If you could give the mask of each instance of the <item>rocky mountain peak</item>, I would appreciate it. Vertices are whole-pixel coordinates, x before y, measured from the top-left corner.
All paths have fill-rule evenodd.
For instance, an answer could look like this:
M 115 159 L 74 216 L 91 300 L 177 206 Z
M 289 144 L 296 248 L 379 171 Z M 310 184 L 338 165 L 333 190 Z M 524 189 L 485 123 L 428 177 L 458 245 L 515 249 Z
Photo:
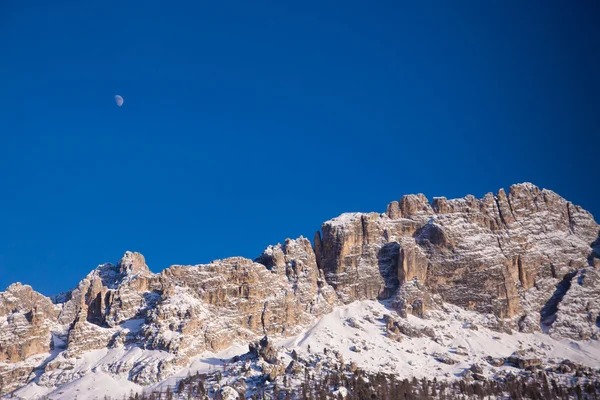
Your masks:
M 4 293 L 5 294 L 17 295 L 18 296 L 22 293 L 27 293 L 33 291 L 32 287 L 29 285 L 25 285 L 20 282 L 15 282 L 7 287 Z
M 22 312 L 26 313 L 36 308 L 54 309 L 50 299 L 37 292 L 30 286 L 17 282 L 8 287 L 5 292 L 0 292 L 0 315 L 8 313 L 15 313 Z
M 407 195 L 389 204 L 385 213 L 346 213 L 323 223 L 312 244 L 304 236 L 268 247 L 255 260 L 233 257 L 193 266 L 174 265 L 157 274 L 151 273 L 142 254 L 128 251 L 117 264 L 105 263 L 92 270 L 74 289 L 53 302 L 26 285 L 12 284 L 0 297 L 0 375 L 10 379 L 13 388 L 31 381 L 52 385 L 78 378 L 68 366 L 88 351 L 126 347 L 162 352 L 170 356 L 145 361 L 143 365 L 109 365 L 106 373 L 126 373 L 128 379 L 143 385 L 158 382 L 205 350 L 217 351 L 241 340 L 253 340 L 265 336 L 289 336 L 304 329 L 335 308 L 359 300 L 379 300 L 397 311 L 398 317 L 442 315 L 449 305 L 485 316 L 487 326 L 497 330 L 540 331 L 561 338 L 580 340 L 600 338 L 600 258 L 600 227 L 589 213 L 549 190 L 525 183 L 511 186 L 509 192 L 488 193 L 480 199 L 470 195 L 458 199 L 434 198 L 431 203 L 423 194 Z
M 419 214 L 423 214 L 430 215 L 433 211 L 428 200 L 424 194 L 412 194 L 410 195 L 406 195 L 401 198 L 399 202 L 399 208 L 401 217 L 406 218 Z
M 150 272 L 149 268 L 146 264 L 145 259 L 143 255 L 137 252 L 127 251 L 119 262 L 118 265 L 120 273 L 124 276 L 128 275 L 129 276 L 138 274 L 142 274 Z
M 541 189 L 530 183 L 511 185 L 508 195 L 502 189 L 495 195 L 489 193 L 479 200 L 471 195 L 458 199 L 434 198 L 432 205 L 424 195 L 407 195 L 389 204 L 384 214 L 370 213 L 345 214 L 324 223 L 315 237 L 315 250 L 318 265 L 323 269 L 325 278 L 345 303 L 363 299 L 396 297 L 394 301 L 401 315 L 410 312 L 420 315 L 440 301 L 449 302 L 484 313 L 493 313 L 499 320 L 520 318 L 519 330 L 541 330 L 540 309 L 550 302 L 555 288 L 567 274 L 575 274 L 581 269 L 596 262 L 590 244 L 598 238 L 599 227 L 591 214 L 549 190 Z M 588 323 L 571 327 L 571 337 L 589 337 L 599 334 L 593 318 Z M 566 329 L 561 329 L 561 335 L 565 336 Z

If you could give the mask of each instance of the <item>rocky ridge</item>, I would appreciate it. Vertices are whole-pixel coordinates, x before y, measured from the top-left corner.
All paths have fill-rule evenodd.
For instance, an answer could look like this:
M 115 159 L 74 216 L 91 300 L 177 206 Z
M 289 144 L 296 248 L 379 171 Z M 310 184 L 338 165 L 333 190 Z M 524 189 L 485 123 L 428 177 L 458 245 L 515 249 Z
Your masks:
M 15 283 L 0 294 L 0 374 L 7 392 L 32 382 L 53 387 L 76 379 L 85 372 L 68 369 L 80 355 L 99 349 L 138 348 L 157 352 L 157 357 L 128 362 L 117 360 L 104 371 L 113 374 L 125 374 L 130 381 L 145 385 L 162 380 L 205 350 L 218 351 L 237 341 L 251 341 L 266 335 L 273 337 L 294 335 L 337 306 L 367 299 L 388 300 L 401 318 L 410 314 L 425 318 L 448 303 L 486 315 L 489 327 L 499 330 L 542 331 L 553 336 L 582 340 L 599 338 L 600 314 L 600 227 L 588 212 L 550 191 L 528 184 L 513 185 L 507 195 L 503 190 L 477 199 L 471 195 L 461 199 L 434 198 L 431 203 L 422 195 L 409 195 L 389 204 L 385 213 L 347 213 L 324 223 L 315 236 L 314 247 L 303 237 L 267 248 L 256 260 L 235 257 L 195 266 L 172 266 L 159 273 L 151 273 L 140 253 L 127 252 L 118 264 L 101 264 L 69 292 L 50 300 L 28 286 Z

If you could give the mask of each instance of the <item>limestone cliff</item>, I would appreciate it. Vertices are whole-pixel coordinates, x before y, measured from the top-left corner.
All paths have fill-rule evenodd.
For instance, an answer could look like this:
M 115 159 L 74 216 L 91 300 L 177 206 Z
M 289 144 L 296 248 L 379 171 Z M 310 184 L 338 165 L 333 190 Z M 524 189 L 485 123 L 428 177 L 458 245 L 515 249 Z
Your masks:
M 583 340 L 598 334 L 597 318 L 597 301 L 593 297 L 600 289 L 595 282 L 597 259 L 591 247 L 598 236 L 599 226 L 588 212 L 562 198 L 554 192 L 526 183 L 512 186 L 508 195 L 501 189 L 496 195 L 489 193 L 480 199 L 470 196 L 459 199 L 434 198 L 431 203 L 422 195 L 406 195 L 398 202 L 392 202 L 384 214 L 345 214 L 324 223 L 316 237 L 317 261 L 324 271 L 327 282 L 331 284 L 344 302 L 348 303 L 358 299 L 393 297 L 400 313 L 411 312 L 421 315 L 426 307 L 434 307 L 436 300 L 448 302 L 484 313 L 493 313 L 499 321 L 524 330 L 547 330 L 558 333 L 552 326 L 566 307 L 556 305 L 568 297 L 553 295 L 567 287 L 562 280 L 574 281 L 570 289 L 572 294 L 580 285 L 586 285 L 590 305 L 581 306 L 577 317 L 585 321 L 560 330 L 560 335 Z M 583 275 L 588 279 L 579 280 L 574 277 Z
M 118 361 L 108 367 L 107 373 L 127 373 L 128 379 L 143 385 L 158 381 L 204 350 L 221 350 L 238 340 L 247 341 L 266 335 L 284 337 L 298 332 L 338 305 L 362 299 L 384 299 L 403 316 L 409 313 L 426 318 L 430 309 L 442 309 L 444 301 L 488 315 L 498 329 L 540 330 L 554 336 L 578 339 L 598 339 L 600 319 L 600 276 L 597 269 L 600 264 L 600 228 L 589 213 L 552 192 L 525 183 L 477 199 L 471 196 L 459 199 L 434 198 L 430 203 L 424 195 L 408 195 L 389 204 L 385 213 L 347 213 L 324 223 L 312 244 L 303 237 L 270 247 L 254 260 L 236 257 L 194 266 L 172 266 L 159 273 L 151 273 L 142 254 L 127 252 L 118 264 L 102 264 L 85 277 L 74 289 L 52 300 L 18 283 L 0 294 L 0 374 L 9 390 L 34 380 L 40 385 L 55 385 L 76 379 L 80 373 L 69 368 L 77 356 L 95 349 L 134 348 L 165 351 L 170 357 L 149 358 L 134 364 Z

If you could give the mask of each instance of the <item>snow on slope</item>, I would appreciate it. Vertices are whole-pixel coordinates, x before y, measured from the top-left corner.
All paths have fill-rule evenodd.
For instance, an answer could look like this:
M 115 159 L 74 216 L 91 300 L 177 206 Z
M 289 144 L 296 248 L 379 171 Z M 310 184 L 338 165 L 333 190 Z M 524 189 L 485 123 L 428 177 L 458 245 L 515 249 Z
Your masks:
M 282 341 L 278 345 L 307 354 L 309 345 L 312 352 L 321 352 L 325 348 L 339 351 L 348 362 L 355 361 L 360 368 L 375 372 L 379 371 L 393 373 L 407 377 L 435 377 L 443 378 L 456 377 L 475 362 L 488 367 L 488 372 L 492 372 L 492 367 L 483 359 L 487 356 L 506 358 L 517 350 L 533 347 L 544 359 L 568 359 L 592 367 L 597 367 L 600 362 L 600 343 L 593 341 L 576 342 L 571 340 L 556 340 L 547 335 L 539 333 L 530 334 L 518 333 L 509 334 L 496 332 L 485 328 L 485 316 L 450 305 L 446 305 L 448 313 L 431 312 L 428 320 L 408 315 L 408 323 L 415 328 L 431 327 L 436 332 L 435 340 L 428 337 L 406 338 L 401 342 L 394 341 L 385 336 L 385 325 L 381 318 L 386 313 L 392 314 L 383 303 L 372 301 L 360 301 L 336 310 L 325 316 L 306 332 L 292 339 Z M 443 364 L 436 360 L 434 353 L 446 354 L 459 362 L 453 365 Z M 455 354 L 460 345 L 465 348 L 467 355 Z M 471 325 L 479 326 L 478 330 L 468 329 Z M 514 367 L 504 366 L 496 369 L 514 369 Z
M 140 393 L 144 390 L 139 386 L 124 378 L 101 372 L 92 372 L 85 375 L 81 378 L 66 384 L 46 394 L 47 399 L 101 399 L 105 396 L 109 396 L 113 398 L 121 398 L 123 394 Z M 37 398 L 33 396 L 29 398 Z
M 431 328 L 436 333 L 431 337 L 403 337 L 401 343 L 386 336 L 385 314 L 393 314 L 387 307 L 386 303 L 368 300 L 353 303 L 336 309 L 319 320 L 310 328 L 295 337 L 279 339 L 274 342 L 280 349 L 280 357 L 285 366 L 291 361 L 292 350 L 304 357 L 309 357 L 309 353 L 323 353 L 325 348 L 339 352 L 346 363 L 354 362 L 362 369 L 374 372 L 379 371 L 393 373 L 399 377 L 422 377 L 443 379 L 456 379 L 473 364 L 477 363 L 484 369 L 483 374 L 489 376 L 506 371 L 516 371 L 516 367 L 508 365 L 493 367 L 485 361 L 487 356 L 506 358 L 516 350 L 532 348 L 537 355 L 548 363 L 567 359 L 592 367 L 600 366 L 600 341 L 587 341 L 557 340 L 541 333 L 501 333 L 485 328 L 486 316 L 447 304 L 444 311 L 432 311 L 425 320 L 409 315 L 405 322 L 415 328 Z M 82 377 L 59 387 L 45 387 L 32 383 L 16 392 L 18 398 L 35 399 L 45 395 L 50 399 L 76 398 L 81 399 L 102 399 L 105 395 L 120 399 L 125 394 L 175 387 L 178 381 L 189 374 L 204 373 L 221 368 L 224 360 L 246 353 L 248 349 L 247 343 L 239 343 L 219 353 L 205 353 L 192 359 L 187 367 L 181 369 L 162 382 L 146 387 L 139 386 L 127 380 L 127 375 L 123 375 L 113 368 L 108 369 L 106 365 L 115 365 L 116 360 L 128 365 L 173 356 L 166 352 L 143 350 L 139 348 L 99 350 L 89 352 L 79 359 L 74 367 Z M 451 365 L 438 361 L 440 354 L 448 356 L 458 363 Z

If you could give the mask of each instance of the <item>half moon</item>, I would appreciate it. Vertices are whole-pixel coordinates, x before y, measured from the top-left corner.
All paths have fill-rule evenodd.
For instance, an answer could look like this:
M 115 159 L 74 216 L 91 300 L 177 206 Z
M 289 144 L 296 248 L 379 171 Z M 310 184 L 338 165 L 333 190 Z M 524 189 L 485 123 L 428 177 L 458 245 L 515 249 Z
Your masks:
M 114 96 L 117 106 L 121 107 L 123 105 L 124 101 L 123 97 L 119 95 L 116 95 Z

